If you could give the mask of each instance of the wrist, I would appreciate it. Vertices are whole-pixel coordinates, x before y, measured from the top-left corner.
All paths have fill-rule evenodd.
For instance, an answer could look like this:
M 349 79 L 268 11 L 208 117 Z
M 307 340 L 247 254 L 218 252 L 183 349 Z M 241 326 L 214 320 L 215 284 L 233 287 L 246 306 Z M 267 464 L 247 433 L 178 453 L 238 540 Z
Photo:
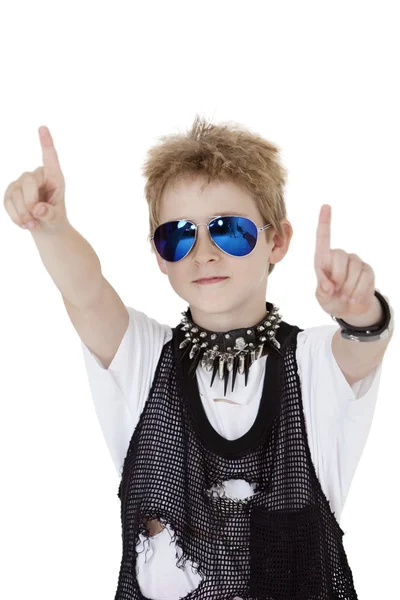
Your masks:
M 37 235 L 39 237 L 51 235 L 53 236 L 62 235 L 74 229 L 68 219 L 67 219 L 56 222 L 56 224 L 52 224 L 41 222 L 36 223 L 34 229 L 28 229 L 34 239 Z
M 370 310 L 362 315 L 349 317 L 343 319 L 349 326 L 356 327 L 373 327 L 378 325 L 383 319 L 384 315 L 384 311 L 382 307 L 381 303 L 378 298 L 374 295 L 374 301 L 372 306 Z

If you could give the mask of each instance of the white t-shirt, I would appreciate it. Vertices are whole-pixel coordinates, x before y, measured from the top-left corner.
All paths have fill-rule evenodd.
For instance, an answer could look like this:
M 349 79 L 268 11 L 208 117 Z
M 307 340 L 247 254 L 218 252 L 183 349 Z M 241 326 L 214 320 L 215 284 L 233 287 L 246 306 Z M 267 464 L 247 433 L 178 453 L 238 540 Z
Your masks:
M 350 386 L 333 356 L 331 344 L 333 335 L 339 327 L 335 324 L 307 328 L 298 334 L 296 354 L 307 435 L 312 459 L 318 479 L 338 522 L 355 472 L 369 434 L 376 403 L 383 361 L 365 378 Z M 172 337 L 172 327 L 160 323 L 140 311 L 127 306 L 130 318 L 128 328 L 109 367 L 105 369 L 98 357 L 81 342 L 88 378 L 98 420 L 119 478 L 131 438 L 149 394 L 155 372 L 163 347 Z M 233 394 L 228 385 L 226 398 L 234 403 L 214 400 L 223 397 L 223 382 L 218 376 L 210 388 L 210 374 L 199 365 L 196 374 L 200 395 L 208 420 L 220 435 L 230 440 L 240 437 L 250 429 L 257 415 L 265 370 L 268 366 L 268 355 L 252 363 L 246 388 L 243 376 L 238 373 Z M 198 586 L 202 578 L 193 572 L 189 560 L 183 570 L 177 568 L 175 552 L 181 550 L 169 541 L 172 533 L 168 526 L 162 532 L 150 538 L 141 537 L 136 565 L 139 585 L 144 595 L 155 600 L 171 600 L 187 594 Z M 231 480 L 215 491 L 221 495 L 243 499 L 254 494 L 253 489 L 247 482 Z

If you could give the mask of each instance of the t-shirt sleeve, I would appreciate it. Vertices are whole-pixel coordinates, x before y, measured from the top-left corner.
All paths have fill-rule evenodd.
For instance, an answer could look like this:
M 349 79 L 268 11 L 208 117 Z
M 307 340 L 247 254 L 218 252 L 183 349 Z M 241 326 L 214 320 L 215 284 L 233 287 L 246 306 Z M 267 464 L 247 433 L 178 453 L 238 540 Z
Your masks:
M 338 325 L 324 325 L 306 329 L 298 334 L 296 356 L 302 391 L 302 396 L 309 446 L 317 476 L 335 514 L 339 520 L 353 477 L 367 440 L 375 410 L 382 368 L 382 360 L 368 376 L 351 385 L 347 381 L 333 355 L 332 346 L 333 335 L 338 329 Z
M 163 346 L 172 338 L 172 329 L 167 325 L 161 324 L 144 313 L 128 306 L 129 318 L 128 327 L 112 361 L 106 370 L 98 357 L 81 341 L 81 346 L 91 393 L 99 423 L 118 475 L 121 476 L 124 461 L 131 438 L 147 399 Z

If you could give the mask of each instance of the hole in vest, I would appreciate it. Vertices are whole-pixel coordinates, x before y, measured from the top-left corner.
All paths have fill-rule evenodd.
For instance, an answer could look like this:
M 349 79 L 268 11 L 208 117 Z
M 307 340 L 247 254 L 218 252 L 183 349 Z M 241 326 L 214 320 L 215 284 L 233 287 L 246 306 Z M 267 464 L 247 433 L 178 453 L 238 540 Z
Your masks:
M 148 520 L 144 517 L 143 522 L 147 529 L 149 537 L 153 537 L 157 535 L 162 532 L 165 528 L 165 527 L 160 521 L 156 519 Z
M 166 600 L 170 598 L 184 598 L 196 589 L 204 579 L 197 571 L 197 565 L 187 556 L 182 568 L 182 550 L 174 538 L 174 532 L 169 524 L 164 525 L 156 519 L 142 519 L 152 536 L 140 535 L 140 540 L 136 547 L 136 563 L 135 567 L 138 584 L 143 595 L 152 600 Z M 179 560 L 180 567 L 177 566 Z
M 213 485 L 208 491 L 208 495 L 214 495 L 216 494 L 222 498 L 227 498 L 238 501 L 239 500 L 245 500 L 256 494 L 260 493 L 259 486 L 257 482 L 250 483 L 242 479 L 232 479 Z

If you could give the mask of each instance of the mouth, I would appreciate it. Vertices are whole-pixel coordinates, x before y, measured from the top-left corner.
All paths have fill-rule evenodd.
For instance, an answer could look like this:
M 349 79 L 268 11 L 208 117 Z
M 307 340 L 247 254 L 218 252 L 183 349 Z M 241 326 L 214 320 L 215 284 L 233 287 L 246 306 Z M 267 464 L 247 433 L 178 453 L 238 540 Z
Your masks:
M 218 283 L 227 279 L 229 278 L 227 277 L 211 277 L 207 278 L 202 278 L 194 281 L 194 283 L 200 284 L 202 285 L 207 284 L 213 284 Z

